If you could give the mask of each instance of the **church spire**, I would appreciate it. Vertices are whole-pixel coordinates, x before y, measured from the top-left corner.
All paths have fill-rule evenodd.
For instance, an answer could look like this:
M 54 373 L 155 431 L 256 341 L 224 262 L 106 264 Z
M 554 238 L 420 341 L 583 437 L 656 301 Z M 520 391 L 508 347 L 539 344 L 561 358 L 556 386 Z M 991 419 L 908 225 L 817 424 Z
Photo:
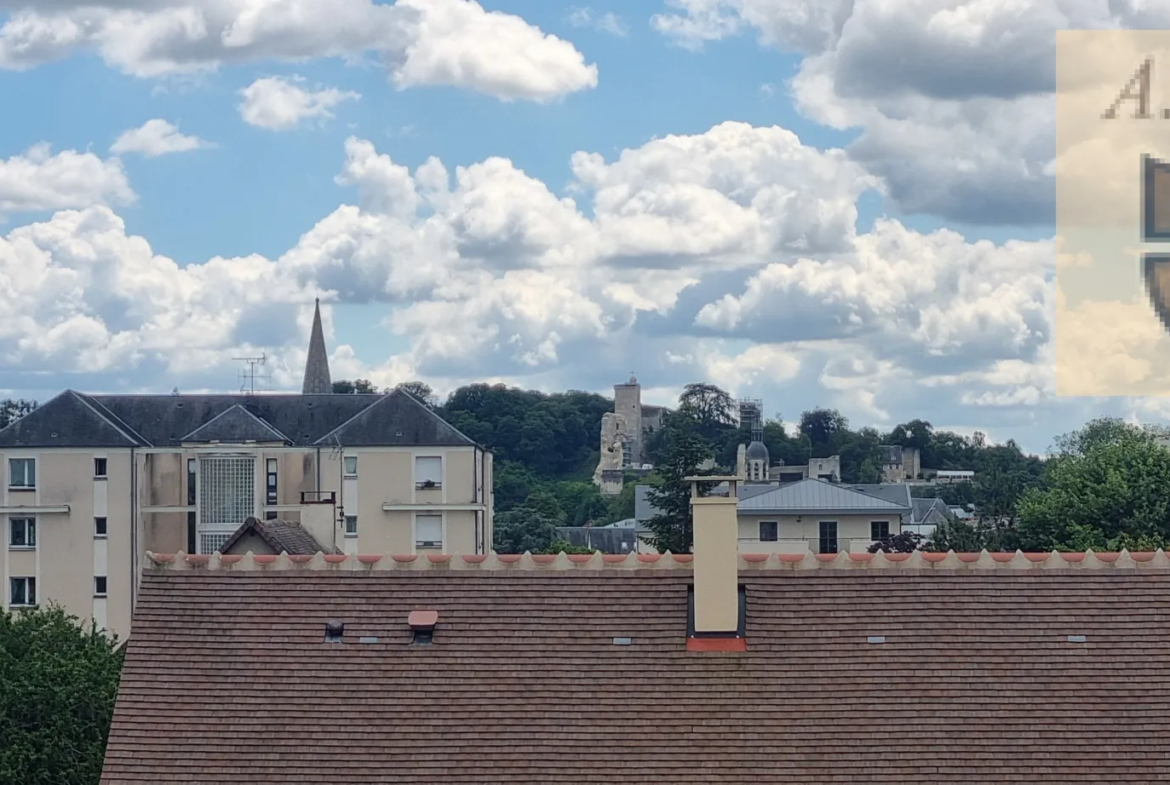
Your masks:
M 305 368 L 302 394 L 332 394 L 332 387 L 318 298 L 315 302 L 315 309 L 307 358 Z

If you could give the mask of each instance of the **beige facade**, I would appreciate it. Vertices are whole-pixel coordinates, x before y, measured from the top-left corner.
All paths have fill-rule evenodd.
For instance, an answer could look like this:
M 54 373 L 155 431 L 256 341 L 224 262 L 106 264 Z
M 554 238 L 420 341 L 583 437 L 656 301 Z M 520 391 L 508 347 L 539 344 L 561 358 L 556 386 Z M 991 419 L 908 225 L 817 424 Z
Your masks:
M 0 570 L 0 596 L 6 607 L 19 608 L 24 601 L 59 603 L 69 612 L 123 635 L 127 634 L 144 553 L 213 552 L 249 515 L 299 521 L 324 545 L 347 552 L 407 554 L 430 551 L 464 554 L 487 553 L 492 541 L 492 455 L 476 446 L 313 448 L 258 444 L 218 444 L 177 448 L 5 448 L 0 454 L 4 472 L 0 503 L 5 538 Z
M 807 551 L 817 552 L 865 552 L 872 543 L 886 535 L 899 533 L 901 529 L 901 514 L 874 514 L 864 515 L 835 513 L 787 514 L 741 513 L 738 518 L 739 550 L 743 553 L 803 553 Z

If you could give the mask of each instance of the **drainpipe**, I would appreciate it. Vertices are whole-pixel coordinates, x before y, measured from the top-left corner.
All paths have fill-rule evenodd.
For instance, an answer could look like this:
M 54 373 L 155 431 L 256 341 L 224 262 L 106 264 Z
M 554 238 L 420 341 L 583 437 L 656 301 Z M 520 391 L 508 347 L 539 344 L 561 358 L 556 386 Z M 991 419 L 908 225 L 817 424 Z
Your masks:
M 132 576 L 131 599 L 131 615 L 135 611 L 138 591 L 138 586 L 140 578 L 140 560 L 138 548 L 138 471 L 136 457 L 136 448 L 130 447 L 131 479 L 130 488 L 131 534 Z

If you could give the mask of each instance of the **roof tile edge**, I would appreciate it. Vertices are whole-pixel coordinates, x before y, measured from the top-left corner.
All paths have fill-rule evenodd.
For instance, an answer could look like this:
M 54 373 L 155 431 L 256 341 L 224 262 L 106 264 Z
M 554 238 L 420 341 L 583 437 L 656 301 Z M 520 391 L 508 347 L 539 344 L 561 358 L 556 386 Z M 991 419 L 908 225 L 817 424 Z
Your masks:
M 463 555 L 437 554 L 416 555 L 382 554 L 323 554 L 291 556 L 283 552 L 280 556 L 248 554 L 234 556 L 154 553 L 147 551 L 148 566 L 166 571 L 351 571 L 355 572 L 410 571 L 517 571 L 540 572 L 585 570 L 630 571 L 634 570 L 653 571 L 692 570 L 693 558 L 689 555 L 648 556 L 644 554 L 606 555 L 596 552 L 590 556 L 561 553 L 555 555 L 509 554 Z M 1128 551 L 1096 554 L 1092 551 L 1067 553 L 990 553 L 986 550 L 979 553 L 925 553 L 895 554 L 841 553 L 828 557 L 810 552 L 799 554 L 739 554 L 740 571 L 867 570 L 899 571 L 922 570 L 1169 569 L 1170 557 L 1163 551 L 1132 553 Z

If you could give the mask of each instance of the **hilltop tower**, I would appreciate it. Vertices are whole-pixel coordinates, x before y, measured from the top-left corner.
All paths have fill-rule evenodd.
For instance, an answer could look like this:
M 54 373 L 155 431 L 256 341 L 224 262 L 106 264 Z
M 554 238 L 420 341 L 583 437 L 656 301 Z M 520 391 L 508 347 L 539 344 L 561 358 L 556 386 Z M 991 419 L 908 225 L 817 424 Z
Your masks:
M 644 461 L 643 448 L 644 440 L 643 436 L 642 407 L 640 393 L 641 388 L 635 375 L 631 373 L 628 383 L 614 385 L 614 413 L 625 419 L 627 439 L 626 443 L 628 452 L 623 460 L 623 464 L 640 466 Z

